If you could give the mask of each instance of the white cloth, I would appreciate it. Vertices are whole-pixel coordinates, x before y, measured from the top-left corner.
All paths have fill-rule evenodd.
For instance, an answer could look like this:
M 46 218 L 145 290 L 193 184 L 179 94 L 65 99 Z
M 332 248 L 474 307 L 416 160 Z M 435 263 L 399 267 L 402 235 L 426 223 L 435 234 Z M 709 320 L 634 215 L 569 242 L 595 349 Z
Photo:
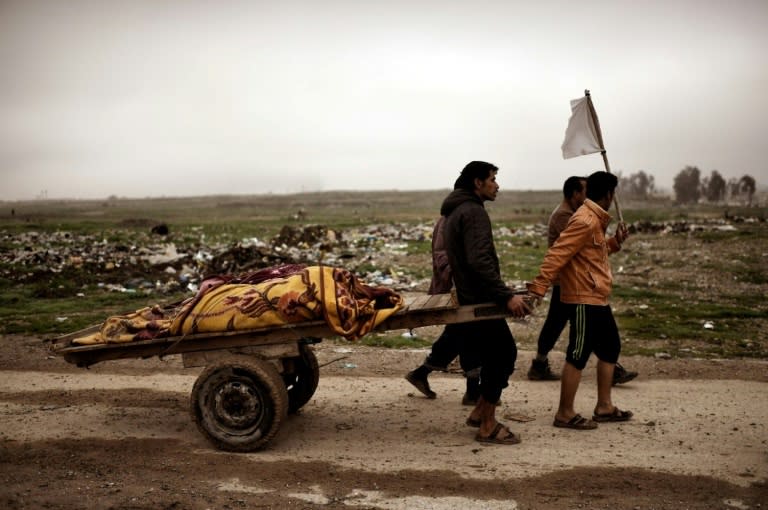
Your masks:
M 600 142 L 599 127 L 596 123 L 597 117 L 589 97 L 584 95 L 584 97 L 570 101 L 572 113 L 566 130 L 564 142 L 561 147 L 564 159 L 600 152 L 604 150 Z

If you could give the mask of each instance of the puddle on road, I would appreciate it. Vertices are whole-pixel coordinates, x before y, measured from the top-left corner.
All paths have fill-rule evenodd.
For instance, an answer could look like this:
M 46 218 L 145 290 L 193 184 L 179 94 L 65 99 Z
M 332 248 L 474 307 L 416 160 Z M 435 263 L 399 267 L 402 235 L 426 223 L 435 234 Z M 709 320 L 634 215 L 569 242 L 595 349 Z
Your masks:
M 351 507 L 375 508 L 385 510 L 452 510 L 458 508 L 469 510 L 515 510 L 519 507 L 514 500 L 478 500 L 460 497 L 436 497 L 416 496 L 394 497 L 385 495 L 378 491 L 371 491 L 354 489 L 348 494 L 340 498 L 330 498 L 324 494 L 321 487 L 316 485 L 309 487 L 309 492 L 293 493 L 286 494 L 287 497 L 299 500 L 316 505 L 341 504 Z M 220 491 L 238 492 L 253 494 L 260 494 L 274 492 L 271 490 L 242 484 L 238 478 L 217 485 Z

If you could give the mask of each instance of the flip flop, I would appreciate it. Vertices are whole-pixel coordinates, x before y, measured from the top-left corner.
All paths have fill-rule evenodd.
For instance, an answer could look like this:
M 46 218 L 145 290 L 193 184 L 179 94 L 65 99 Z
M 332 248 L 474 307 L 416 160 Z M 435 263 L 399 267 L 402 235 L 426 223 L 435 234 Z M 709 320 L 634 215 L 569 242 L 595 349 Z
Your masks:
M 466 421 L 466 425 L 470 427 L 479 428 L 481 424 L 481 420 L 479 419 L 473 419 L 472 417 L 468 417 Z
M 597 428 L 598 426 L 595 421 L 589 420 L 583 417 L 579 414 L 577 414 L 567 422 L 555 418 L 553 425 L 560 428 L 566 428 L 578 430 L 592 430 Z
M 512 432 L 504 425 L 498 422 L 496 426 L 488 437 L 482 437 L 478 434 L 476 435 L 475 440 L 482 443 L 509 445 L 519 444 L 521 441 L 520 436 Z M 499 433 L 505 428 L 510 432 L 503 437 L 499 437 Z
M 594 413 L 592 419 L 596 422 L 622 422 L 630 420 L 634 414 L 630 411 L 621 411 L 618 407 L 614 407 L 614 409 L 611 413 L 600 414 Z

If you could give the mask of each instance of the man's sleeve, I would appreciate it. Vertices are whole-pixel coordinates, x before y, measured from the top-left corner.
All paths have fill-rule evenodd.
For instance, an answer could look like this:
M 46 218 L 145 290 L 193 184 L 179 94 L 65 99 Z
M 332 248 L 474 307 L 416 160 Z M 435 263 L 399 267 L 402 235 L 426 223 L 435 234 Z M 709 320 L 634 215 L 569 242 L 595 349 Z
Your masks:
M 495 302 L 506 305 L 507 300 L 515 293 L 502 281 L 497 269 L 498 259 L 494 255 L 495 251 L 493 243 L 492 230 L 490 219 L 485 215 L 468 215 L 466 227 L 464 229 L 464 246 L 466 251 L 465 256 L 469 265 L 473 270 L 473 277 L 477 278 L 479 284 L 486 288 Z
M 541 265 L 539 274 L 527 287 L 530 292 L 539 296 L 544 296 L 551 283 L 555 280 L 563 267 L 581 250 L 582 246 L 591 239 L 592 235 L 591 227 L 583 221 L 578 220 L 569 222 L 556 241 L 548 250 Z

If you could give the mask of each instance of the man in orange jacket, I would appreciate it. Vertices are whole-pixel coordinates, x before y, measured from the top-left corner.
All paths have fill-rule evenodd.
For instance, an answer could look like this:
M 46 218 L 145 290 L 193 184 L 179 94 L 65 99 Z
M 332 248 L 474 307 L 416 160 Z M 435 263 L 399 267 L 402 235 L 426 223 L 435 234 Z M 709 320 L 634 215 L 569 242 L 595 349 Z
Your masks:
M 569 320 L 569 307 L 560 301 L 560 287 L 559 282 L 553 282 L 549 309 L 537 341 L 537 351 L 527 375 L 529 380 L 536 381 L 547 381 L 560 380 L 560 375 L 551 369 L 548 358 L 548 354 L 554 347 Z M 565 181 L 563 187 L 563 200 L 550 216 L 548 224 L 548 247 L 552 246 L 566 226 L 573 213 L 581 206 L 586 198 L 586 177 L 571 176 Z M 637 377 L 638 372 L 625 369 L 621 364 L 617 362 L 613 376 L 613 385 L 626 383 Z
M 611 397 L 613 374 L 621 349 L 619 332 L 608 301 L 612 285 L 612 276 L 608 255 L 620 249 L 628 234 L 623 224 L 618 227 L 615 236 L 608 239 L 604 236 L 611 218 L 608 213 L 618 182 L 616 176 L 606 172 L 595 172 L 587 178 L 587 198 L 570 219 L 565 229 L 546 253 L 538 275 L 527 287 L 532 296 L 542 298 L 559 274 L 561 301 L 569 307 L 570 332 L 565 364 L 561 377 L 561 389 L 559 405 L 553 426 L 581 430 L 597 429 L 597 422 L 627 421 L 633 416 L 633 412 L 621 410 L 613 404 Z M 574 402 L 583 369 L 593 351 L 598 359 L 597 376 L 598 394 L 592 420 L 583 417 L 574 410 Z

